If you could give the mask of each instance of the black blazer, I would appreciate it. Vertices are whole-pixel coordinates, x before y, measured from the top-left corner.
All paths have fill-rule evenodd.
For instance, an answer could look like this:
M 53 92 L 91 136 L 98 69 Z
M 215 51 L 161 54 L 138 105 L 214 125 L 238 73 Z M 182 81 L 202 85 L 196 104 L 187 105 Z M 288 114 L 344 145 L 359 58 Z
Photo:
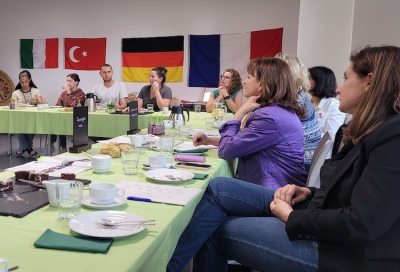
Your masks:
M 397 114 L 381 125 L 360 143 L 356 145 L 348 144 L 321 168 L 321 189 L 312 189 L 313 195 L 308 208 L 304 210 L 296 210 L 291 213 L 286 224 L 286 231 L 291 240 L 307 239 L 319 241 L 319 252 L 318 271 L 361 271 L 365 272 L 374 271 L 400 271 L 400 115 Z

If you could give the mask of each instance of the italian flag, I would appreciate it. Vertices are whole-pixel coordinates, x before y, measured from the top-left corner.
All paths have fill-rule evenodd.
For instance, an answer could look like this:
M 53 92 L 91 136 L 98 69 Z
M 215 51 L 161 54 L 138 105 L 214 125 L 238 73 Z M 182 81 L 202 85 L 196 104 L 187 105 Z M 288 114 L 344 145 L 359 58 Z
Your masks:
M 54 68 L 58 68 L 58 48 L 59 38 L 52 38 L 50 39 L 20 39 L 20 48 L 21 68 L 37 69 Z

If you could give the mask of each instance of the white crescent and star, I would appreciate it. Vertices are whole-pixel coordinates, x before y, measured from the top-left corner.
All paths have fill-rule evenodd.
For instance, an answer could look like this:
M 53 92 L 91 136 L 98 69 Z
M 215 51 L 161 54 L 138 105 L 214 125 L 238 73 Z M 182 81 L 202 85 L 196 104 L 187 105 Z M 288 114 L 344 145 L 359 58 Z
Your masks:
M 76 49 L 81 48 L 78 46 L 74 46 L 70 48 L 69 52 L 69 56 L 72 61 L 76 63 L 80 61 L 81 60 L 77 60 L 74 56 L 74 53 Z M 87 57 L 87 52 L 83 50 L 82 55 L 83 57 Z

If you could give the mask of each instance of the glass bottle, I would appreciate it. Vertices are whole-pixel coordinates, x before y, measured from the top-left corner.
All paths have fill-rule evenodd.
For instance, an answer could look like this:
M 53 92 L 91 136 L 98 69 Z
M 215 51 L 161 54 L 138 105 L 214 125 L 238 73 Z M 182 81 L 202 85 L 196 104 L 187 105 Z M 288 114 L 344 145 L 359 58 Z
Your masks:
M 11 109 L 15 109 L 15 103 L 13 98 L 10 98 L 9 108 Z
M 148 134 L 153 134 L 154 123 L 153 122 L 149 122 L 148 127 Z

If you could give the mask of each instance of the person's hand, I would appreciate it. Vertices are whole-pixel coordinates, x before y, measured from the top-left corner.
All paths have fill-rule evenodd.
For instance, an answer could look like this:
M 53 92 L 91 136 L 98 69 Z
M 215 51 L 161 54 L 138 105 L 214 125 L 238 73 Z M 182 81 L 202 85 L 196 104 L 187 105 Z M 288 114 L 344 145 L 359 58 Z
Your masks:
M 63 90 L 67 91 L 67 94 L 70 94 L 71 92 L 71 90 L 68 84 L 66 83 L 64 83 L 64 85 L 62 87 Z
M 307 188 L 305 187 L 301 187 L 294 185 L 287 185 L 285 186 L 280 188 L 276 190 L 273 197 L 281 200 L 285 202 L 289 205 L 292 206 L 305 200 L 311 195 L 311 191 Z
M 203 145 L 207 145 L 209 144 L 209 140 L 208 135 L 207 137 L 204 133 L 200 132 L 196 134 L 195 133 L 193 140 L 193 145 L 196 146 Z
M 157 81 L 153 81 L 152 86 L 152 88 L 156 93 L 160 91 L 160 87 L 158 82 Z
M 270 207 L 271 211 L 275 216 L 276 217 L 284 222 L 287 222 L 287 220 L 290 214 L 293 210 L 291 206 L 289 204 L 282 200 L 278 198 L 274 197 L 273 201 L 270 203 Z
M 218 89 L 219 93 L 222 97 L 222 98 L 229 95 L 226 87 L 224 86 L 219 86 Z
M 260 108 L 261 105 L 255 101 L 260 97 L 258 96 L 250 96 L 246 101 L 239 109 L 245 114 L 252 112 L 257 109 Z
M 129 112 L 129 108 L 131 108 L 129 106 L 125 108 L 121 111 L 125 112 Z

